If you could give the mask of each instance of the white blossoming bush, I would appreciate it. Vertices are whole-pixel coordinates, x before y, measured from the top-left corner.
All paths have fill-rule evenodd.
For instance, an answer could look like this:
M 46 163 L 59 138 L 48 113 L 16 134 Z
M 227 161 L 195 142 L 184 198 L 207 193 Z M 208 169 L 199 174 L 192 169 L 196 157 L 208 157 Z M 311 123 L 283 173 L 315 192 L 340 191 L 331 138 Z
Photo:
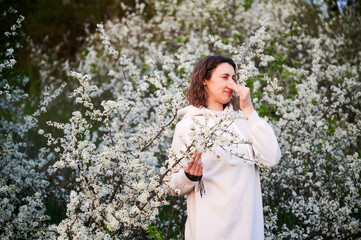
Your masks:
M 234 1 L 195 1 L 173 1 L 137 3 L 134 9 L 124 6 L 126 17 L 98 25 L 98 34 L 89 35 L 87 44 L 78 59 L 78 65 L 70 74 L 71 79 L 77 79 L 79 83 L 69 96 L 78 107 L 66 123 L 51 121 L 46 123 L 58 132 L 39 130 L 39 134 L 44 135 L 58 157 L 49 170 L 55 178 L 67 171 L 70 177 L 62 179 L 62 197 L 67 200 L 66 217 L 58 224 L 52 224 L 45 231 L 41 221 L 45 219 L 44 196 L 46 183 L 31 182 L 38 190 L 29 194 L 23 191 L 30 206 L 20 208 L 22 223 L 16 227 L 17 206 L 23 206 L 5 195 L 0 214 L 7 214 L 0 233 L 9 238 L 16 238 L 24 232 L 37 232 L 51 239 L 134 239 L 147 238 L 144 229 L 148 229 L 149 237 L 181 238 L 186 215 L 184 200 L 169 197 L 166 183 L 170 169 L 179 165 L 168 166 L 169 162 L 178 162 L 195 151 L 202 151 L 215 145 L 222 145 L 222 141 L 213 137 L 212 132 L 225 132 L 222 118 L 214 129 L 198 128 L 203 132 L 193 132 L 195 140 L 179 159 L 169 150 L 174 126 L 177 121 L 176 111 L 185 105 L 184 95 L 193 66 L 202 57 L 211 54 L 221 54 L 229 56 L 237 62 L 239 83 L 251 87 L 254 107 L 273 126 L 281 146 L 282 156 L 280 164 L 270 171 L 262 171 L 262 181 L 266 239 L 353 239 L 360 235 L 361 205 L 359 176 L 361 164 L 360 153 L 360 52 L 346 60 L 344 44 L 348 38 L 342 32 L 334 33 L 331 22 L 321 13 L 312 15 L 319 24 L 311 29 L 306 20 L 309 7 L 307 2 L 286 3 L 277 1 L 255 2 L 252 6 Z M 35 170 L 42 169 L 41 160 L 34 164 L 7 159 L 4 166 L 28 166 L 28 181 L 45 178 Z M 3 180 L 1 194 L 9 194 L 9 180 Z M 26 180 L 13 187 L 27 190 Z M 40 109 L 24 126 L 36 126 L 30 120 L 40 114 Z M 2 97 L 8 87 L 3 83 Z M 38 219 L 34 220 L 34 213 L 37 208 Z M 225 115 L 231 122 L 234 116 Z M 28 229 L 30 223 L 39 224 Z M 22 121 L 13 119 L 10 124 Z M 8 170 L 5 176 L 12 176 Z M 44 153 L 37 158 L 43 159 Z
M 15 39 L 24 19 L 15 9 L 11 8 L 3 12 L 1 18 L 1 22 L 5 26 L 14 19 L 14 21 L 2 37 L 7 41 L 1 44 L 0 83 L 0 220 L 0 239 L 22 239 L 41 238 L 46 228 L 45 222 L 48 218 L 45 207 L 46 191 L 49 184 L 44 171 L 45 166 L 49 161 L 49 149 L 45 147 L 39 149 L 36 156 L 31 155 L 29 149 L 34 148 L 31 139 L 38 122 L 37 117 L 42 113 L 46 112 L 46 106 L 60 93 L 64 86 L 61 87 L 52 94 L 48 90 L 43 93 L 44 97 L 39 106 L 37 111 L 30 115 L 25 114 L 26 101 L 30 101 L 27 94 L 22 89 L 29 79 L 25 76 L 13 69 L 16 62 L 14 54 L 18 50 L 22 48 L 21 44 Z
M 198 1 L 175 4 L 154 3 L 155 16 L 146 22 L 143 17 L 144 5 L 138 4 L 136 10 L 122 20 L 106 22 L 105 29 L 100 25 L 100 31 L 108 35 L 103 38 L 103 44 L 115 46 L 117 50 L 110 50 L 117 55 L 132 58 L 132 70 L 123 71 L 122 60 L 118 63 L 111 60 L 95 44 L 89 46 L 78 70 L 101 76 L 108 71 L 113 83 L 101 82 L 103 89 L 109 89 L 115 97 L 125 83 L 126 75 L 140 76 L 161 69 L 167 73 L 177 75 L 186 82 L 195 63 L 202 56 L 210 54 L 225 54 L 233 58 L 239 67 L 238 72 L 240 83 L 246 83 L 252 88 L 254 104 L 261 115 L 267 117 L 277 133 L 283 153 L 282 162 L 271 172 L 262 176 L 265 210 L 266 237 L 271 239 L 280 238 L 351 238 L 359 234 L 360 216 L 358 212 L 360 208 L 359 185 L 357 180 L 360 173 L 360 157 L 358 152 L 360 117 L 360 103 L 358 65 L 361 60 L 357 57 L 346 62 L 342 54 L 342 43 L 346 41 L 345 36 L 341 34 L 331 37 L 330 24 L 321 13 L 316 17 L 323 24 L 312 33 L 301 23 L 306 4 L 299 8 L 292 4 L 280 4 L 276 2 L 257 3 L 247 11 L 240 5 L 230 5 L 220 1 L 213 1 L 207 4 Z M 169 227 L 171 219 L 159 225 L 160 230 Z M 267 20 L 259 25 L 259 21 L 262 16 L 268 16 Z M 171 89 L 177 84 L 172 82 L 167 88 Z M 93 43 L 97 41 L 96 35 L 89 41 Z M 332 225 L 336 231 L 328 232 Z
M 308 239 L 321 238 L 325 239 L 342 238 L 354 238 L 360 234 L 360 216 L 358 212 L 360 208 L 360 184 L 358 180 L 361 168 L 360 156 L 358 152 L 360 132 L 360 111 L 354 107 L 360 104 L 360 95 L 356 93 L 361 87 L 359 77 L 355 71 L 344 66 L 321 66 L 320 61 L 324 55 L 320 48 L 321 40 L 316 40 L 312 53 L 313 58 L 311 70 L 283 66 L 283 71 L 294 81 L 298 81 L 294 97 L 286 99 L 281 90 L 277 93 L 268 90 L 269 86 L 264 89 L 265 96 L 262 100 L 275 107 L 276 120 L 273 124 L 282 147 L 283 159 L 273 173 L 263 176 L 263 192 L 266 206 L 265 210 L 267 219 L 266 232 L 270 239 L 279 238 L 297 238 Z M 332 227 L 333 231 L 325 230 Z
M 165 190 L 159 187 L 162 180 L 156 171 L 157 153 L 162 150 L 157 142 L 163 141 L 164 137 L 170 135 L 169 127 L 175 120 L 175 111 L 178 107 L 180 96 L 175 88 L 173 93 L 170 88 L 165 88 L 166 78 L 160 74 L 146 78 L 138 83 L 146 85 L 153 83 L 158 87 L 151 98 L 146 96 L 149 92 L 136 87 L 138 82 L 130 80 L 124 84 L 122 94 L 115 100 L 102 101 L 99 110 L 92 102 L 92 97 L 100 93 L 97 87 L 89 83 L 90 77 L 73 72 L 70 74 L 80 80 L 80 86 L 72 92 L 71 97 L 74 97 L 76 102 L 82 105 L 84 111 L 75 111 L 67 124 L 48 122 L 48 124 L 63 131 L 64 136 L 57 138 L 48 133 L 44 134 L 52 144 L 56 145 L 60 152 L 60 158 L 53 166 L 53 171 L 67 167 L 74 171 L 76 186 L 70 193 L 70 201 L 67 207 L 67 217 L 54 229 L 61 238 L 79 238 L 84 239 L 120 237 L 129 238 L 137 236 L 139 227 L 145 228 L 149 221 L 154 220 L 158 212 L 158 207 L 166 203 L 164 198 Z M 97 131 L 92 131 L 93 125 L 98 125 Z M 154 107 L 153 111 L 150 107 Z

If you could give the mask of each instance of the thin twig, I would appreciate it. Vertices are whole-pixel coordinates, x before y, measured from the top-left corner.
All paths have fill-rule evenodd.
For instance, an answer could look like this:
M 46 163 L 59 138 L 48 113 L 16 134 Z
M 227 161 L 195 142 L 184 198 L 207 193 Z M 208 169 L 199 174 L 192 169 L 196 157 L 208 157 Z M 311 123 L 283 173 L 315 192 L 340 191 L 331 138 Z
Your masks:
M 154 141 L 164 130 L 167 127 L 172 124 L 175 119 L 177 115 L 178 114 L 174 114 L 172 118 L 167 124 L 162 127 L 156 135 L 155 137 L 154 137 L 147 143 L 145 145 L 140 151 L 140 152 L 144 152 Z
M 165 239 L 167 239 L 170 225 L 173 217 L 174 212 L 174 208 L 172 206 L 172 211 L 169 217 L 169 220 L 165 236 L 164 240 Z
M 117 183 L 112 194 L 110 199 L 109 202 L 110 203 L 112 202 L 115 196 L 117 191 L 118 191 L 119 188 L 123 179 L 123 178 L 121 175 L 120 178 Z

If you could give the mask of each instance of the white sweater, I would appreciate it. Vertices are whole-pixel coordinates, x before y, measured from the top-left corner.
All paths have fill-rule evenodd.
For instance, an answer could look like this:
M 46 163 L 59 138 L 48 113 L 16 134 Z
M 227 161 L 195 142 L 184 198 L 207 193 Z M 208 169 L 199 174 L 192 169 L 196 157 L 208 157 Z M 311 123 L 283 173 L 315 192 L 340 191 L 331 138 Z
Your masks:
M 218 240 L 222 239 L 229 240 L 253 240 L 264 239 L 264 230 L 262 200 L 258 166 L 252 163 L 245 163 L 243 160 L 225 153 L 221 148 L 216 147 L 214 151 L 222 156 L 220 161 L 215 161 L 215 155 L 209 151 L 202 153 L 201 158 L 203 166 L 203 179 L 205 194 L 201 197 L 199 192 L 195 192 L 198 182 L 191 181 L 186 177 L 183 169 L 179 168 L 172 173 L 170 183 L 175 189 L 179 189 L 181 195 L 187 194 L 187 212 L 188 216 L 186 224 L 185 235 L 185 240 Z M 232 127 L 238 128 L 237 132 L 247 139 L 252 138 L 252 146 L 243 143 L 237 150 L 245 154 L 244 158 L 252 158 L 252 152 L 261 156 L 260 160 L 265 166 L 273 167 L 278 163 L 281 155 L 279 146 L 273 130 L 268 123 L 261 119 L 255 110 L 248 118 L 235 121 Z M 191 141 L 188 135 L 191 131 L 190 127 L 193 123 L 191 116 L 204 120 L 201 109 L 191 106 L 179 110 L 178 115 L 182 119 L 176 126 L 172 146 L 173 152 L 178 153 L 186 148 L 179 137 L 184 137 L 187 143 Z M 222 112 L 207 110 L 218 114 Z

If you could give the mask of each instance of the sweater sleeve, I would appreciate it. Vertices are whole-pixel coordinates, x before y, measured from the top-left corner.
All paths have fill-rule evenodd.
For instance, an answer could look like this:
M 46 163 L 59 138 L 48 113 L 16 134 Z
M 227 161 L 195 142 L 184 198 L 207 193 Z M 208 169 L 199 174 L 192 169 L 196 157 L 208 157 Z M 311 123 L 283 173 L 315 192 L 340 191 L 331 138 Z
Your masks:
M 188 193 L 193 189 L 196 184 L 196 182 L 189 180 L 185 174 L 184 169 L 180 166 L 184 164 L 179 164 L 173 167 L 170 178 L 170 180 L 167 184 L 171 187 L 170 193 L 174 196 L 183 195 Z M 183 138 L 186 140 L 190 138 L 187 135 L 189 131 L 188 127 L 183 126 L 182 122 L 180 122 L 176 125 L 175 129 L 172 143 L 171 148 L 177 157 L 181 157 L 181 151 L 185 151 L 186 147 L 184 143 L 182 143 L 181 138 Z M 174 161 L 169 161 L 169 168 L 174 164 Z M 186 163 L 186 159 L 181 159 L 182 163 Z
M 249 134 L 252 140 L 252 146 L 253 150 L 256 155 L 260 154 L 260 159 L 259 159 L 261 163 L 268 167 L 272 167 L 278 164 L 281 157 L 281 152 L 274 132 L 270 125 L 265 121 L 261 119 L 256 111 L 253 111 L 246 122 Z

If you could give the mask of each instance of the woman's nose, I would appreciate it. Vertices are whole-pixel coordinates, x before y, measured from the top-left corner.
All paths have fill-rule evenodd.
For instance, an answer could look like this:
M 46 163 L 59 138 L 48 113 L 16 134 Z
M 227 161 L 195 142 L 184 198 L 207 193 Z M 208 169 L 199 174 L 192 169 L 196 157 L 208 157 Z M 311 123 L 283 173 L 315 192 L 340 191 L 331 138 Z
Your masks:
M 235 84 L 235 82 L 233 78 L 231 77 L 229 77 L 228 80 L 228 84 Z

